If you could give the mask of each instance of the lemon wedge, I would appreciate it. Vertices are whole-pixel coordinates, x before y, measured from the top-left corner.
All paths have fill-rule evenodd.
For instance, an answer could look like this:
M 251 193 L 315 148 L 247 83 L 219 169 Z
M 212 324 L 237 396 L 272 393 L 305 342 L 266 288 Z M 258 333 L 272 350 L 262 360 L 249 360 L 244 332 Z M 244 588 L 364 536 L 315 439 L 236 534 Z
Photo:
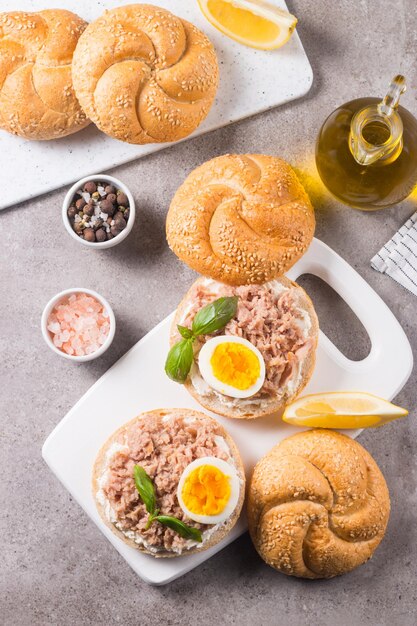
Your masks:
M 261 0 L 197 0 L 204 15 L 213 26 L 229 37 L 243 44 L 257 49 L 268 50 L 280 48 L 289 40 L 297 24 L 297 18 L 288 12 Z
M 305 395 L 286 407 L 282 419 L 287 423 L 298 426 L 327 428 L 350 429 L 364 428 L 380 426 L 395 419 L 408 415 L 408 411 L 374 395 L 362 392 L 331 392 L 327 393 Z

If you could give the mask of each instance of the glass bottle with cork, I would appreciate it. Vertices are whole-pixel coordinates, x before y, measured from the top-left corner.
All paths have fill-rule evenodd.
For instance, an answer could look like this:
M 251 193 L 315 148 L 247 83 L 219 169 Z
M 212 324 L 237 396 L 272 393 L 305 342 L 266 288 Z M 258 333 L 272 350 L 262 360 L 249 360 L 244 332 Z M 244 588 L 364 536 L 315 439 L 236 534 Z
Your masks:
M 405 78 L 398 74 L 392 81 L 387 94 L 382 101 L 372 97 L 356 99 L 346 103 L 331 113 L 324 123 L 319 133 L 316 146 L 316 163 L 321 179 L 332 194 L 343 203 L 362 210 L 376 210 L 399 203 L 409 195 L 417 183 L 417 121 L 409 111 L 399 105 L 399 101 L 406 88 Z

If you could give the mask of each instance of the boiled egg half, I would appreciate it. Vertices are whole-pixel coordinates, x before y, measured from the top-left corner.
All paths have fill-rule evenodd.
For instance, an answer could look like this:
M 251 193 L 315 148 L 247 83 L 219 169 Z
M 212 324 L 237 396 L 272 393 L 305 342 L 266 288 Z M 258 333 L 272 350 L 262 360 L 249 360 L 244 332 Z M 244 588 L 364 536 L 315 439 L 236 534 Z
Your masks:
M 201 457 L 190 463 L 185 469 L 178 484 L 177 495 L 180 506 L 188 518 L 203 524 L 216 524 L 226 521 L 232 514 L 238 504 L 240 493 L 240 480 L 235 467 L 227 462 L 216 457 Z
M 259 350 L 246 339 L 234 336 L 223 335 L 209 339 L 201 348 L 198 359 L 199 370 L 206 383 L 213 389 L 222 394 L 235 398 L 247 398 L 256 394 L 262 387 L 265 377 L 265 362 Z

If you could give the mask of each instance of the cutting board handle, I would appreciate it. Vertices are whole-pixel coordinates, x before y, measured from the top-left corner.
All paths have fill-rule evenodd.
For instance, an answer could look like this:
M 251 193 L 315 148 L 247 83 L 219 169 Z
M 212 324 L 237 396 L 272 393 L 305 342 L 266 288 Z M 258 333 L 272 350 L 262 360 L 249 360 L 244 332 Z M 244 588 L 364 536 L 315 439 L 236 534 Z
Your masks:
M 286 275 L 293 281 L 305 273 L 313 274 L 325 281 L 340 295 L 360 320 L 368 333 L 371 343 L 371 350 L 367 357 L 360 361 L 352 361 L 342 354 L 326 335 L 320 332 L 320 344 L 342 366 L 352 372 L 366 376 L 379 376 L 382 380 L 407 379 L 412 369 L 413 358 L 410 344 L 399 322 L 381 298 L 355 270 L 331 248 L 319 240 L 314 238 L 307 252 Z

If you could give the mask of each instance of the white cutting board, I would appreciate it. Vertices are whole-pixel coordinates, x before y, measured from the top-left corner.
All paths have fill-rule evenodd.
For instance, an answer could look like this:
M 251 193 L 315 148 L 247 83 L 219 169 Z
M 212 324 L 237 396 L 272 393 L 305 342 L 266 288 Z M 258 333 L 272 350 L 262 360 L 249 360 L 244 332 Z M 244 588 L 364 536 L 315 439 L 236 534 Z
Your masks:
M 202 15 L 196 0 L 155 0 L 155 3 L 192 22 L 206 33 L 214 44 L 218 56 L 220 71 L 220 83 L 215 102 L 207 118 L 192 136 L 196 136 L 300 97 L 307 93 L 312 83 L 312 70 L 297 34 L 280 50 L 268 52 L 251 49 L 235 42 L 218 32 Z M 0 181 L 4 182 L 0 199 L 0 209 L 9 206 L 71 183 L 82 177 L 105 170 L 164 148 L 173 144 L 152 144 L 144 146 L 130 145 L 111 138 L 100 132 L 93 124 L 74 135 L 58 140 L 43 142 L 27 141 L 0 130 Z M 110 8 L 123 4 L 131 4 L 133 0 L 120 1 L 110 0 L 16 0 L 8 3 L 9 9 L 34 11 L 44 8 L 66 8 L 77 13 L 88 21 L 92 21 L 101 15 L 105 8 Z M 286 8 L 284 0 L 274 0 L 279 7 Z M 7 10 L 7 3 L 3 0 L 0 10 Z
M 168 559 L 156 559 L 127 546 L 106 527 L 98 515 L 91 491 L 91 472 L 96 455 L 107 438 L 118 428 L 141 412 L 157 408 L 174 407 L 186 407 L 202 410 L 182 386 L 173 382 L 165 375 L 164 364 L 168 349 L 172 314 L 153 329 L 100 378 L 69 412 L 47 439 L 42 450 L 44 459 L 63 484 L 138 575 L 148 583 L 160 585 L 170 582 L 197 566 L 230 543 L 246 530 L 246 522 L 243 515 L 227 537 L 217 545 L 199 554 Z M 372 345 L 370 353 L 364 360 L 357 362 L 347 359 L 324 334 L 320 333 L 316 367 L 312 379 L 305 392 L 348 390 L 363 390 L 391 399 L 400 391 L 411 373 L 413 362 L 411 347 L 401 326 L 383 301 L 351 266 L 326 245 L 315 238 L 308 251 L 287 275 L 294 280 L 304 273 L 311 273 L 323 279 L 335 289 L 354 311 L 368 332 Z M 281 440 L 297 431 L 277 418 L 250 420 L 232 420 L 211 414 L 225 426 L 239 447 L 248 477 L 256 461 Z M 355 438 L 360 431 L 345 431 Z

